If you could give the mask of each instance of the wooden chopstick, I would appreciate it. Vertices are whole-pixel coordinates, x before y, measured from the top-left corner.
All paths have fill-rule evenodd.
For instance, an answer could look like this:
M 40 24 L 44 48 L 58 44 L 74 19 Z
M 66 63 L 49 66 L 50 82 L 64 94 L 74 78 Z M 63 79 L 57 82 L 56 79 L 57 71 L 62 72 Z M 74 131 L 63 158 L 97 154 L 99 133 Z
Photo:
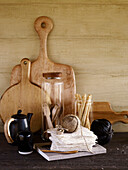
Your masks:
M 87 101 L 85 109 L 85 113 L 86 117 L 85 118 L 85 123 L 82 125 L 85 127 L 89 129 L 90 129 L 90 125 L 89 114 L 91 109 L 91 105 L 92 95 L 88 95 L 87 100 Z
M 81 121 L 83 113 L 85 107 L 86 99 L 86 94 L 83 95 L 85 96 L 82 96 L 81 106 L 79 112 L 79 118 Z
M 73 154 L 79 152 L 77 150 L 71 151 L 59 151 L 47 150 L 40 150 L 43 152 L 47 152 L 51 153 L 49 152 L 55 153 L 68 154 Z

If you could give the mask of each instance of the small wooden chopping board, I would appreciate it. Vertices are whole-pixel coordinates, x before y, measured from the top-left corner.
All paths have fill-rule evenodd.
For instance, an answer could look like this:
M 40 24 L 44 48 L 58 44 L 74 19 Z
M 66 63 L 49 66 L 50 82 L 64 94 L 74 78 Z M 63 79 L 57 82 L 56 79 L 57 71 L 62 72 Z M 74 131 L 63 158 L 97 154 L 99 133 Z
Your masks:
M 43 82 L 42 75 L 43 73 L 52 72 L 60 72 L 62 73 L 62 77 L 64 84 L 64 114 L 74 114 L 75 112 L 75 96 L 76 90 L 75 75 L 73 70 L 71 66 L 62 64 L 55 63 L 48 58 L 47 51 L 47 39 L 48 35 L 52 29 L 53 27 L 53 23 L 51 19 L 47 17 L 42 16 L 42 17 L 37 18 L 34 25 L 37 32 L 39 36 L 40 40 L 40 52 L 38 57 L 33 63 L 32 61 L 31 72 L 31 82 L 32 82 L 40 86 L 41 86 L 42 82 Z M 13 85 L 19 82 L 20 82 L 21 76 L 21 67 L 22 66 L 18 65 L 13 68 L 11 76 L 11 85 Z
M 119 122 L 128 123 L 128 111 L 124 111 L 119 113 L 117 113 L 113 111 L 109 102 L 94 102 L 92 106 L 92 114 L 91 112 L 90 117 L 91 123 L 93 120 L 100 119 L 106 119 L 110 121 L 112 125 L 113 124 L 117 122 Z
M 1 118 L 5 124 L 5 122 L 7 119 L 11 118 L 12 115 L 17 113 L 17 110 L 21 109 L 23 114 L 32 113 L 33 113 L 32 119 L 30 123 L 30 125 L 32 132 L 36 132 L 36 131 L 40 130 L 41 126 L 41 89 L 39 86 L 35 85 L 30 82 L 30 74 L 31 62 L 28 60 L 30 59 L 25 59 L 21 60 L 21 79 L 20 83 L 17 84 L 12 86 L 6 90 L 2 97 L 0 101 L 0 112 Z M 50 98 L 48 98 L 48 103 L 50 103 Z

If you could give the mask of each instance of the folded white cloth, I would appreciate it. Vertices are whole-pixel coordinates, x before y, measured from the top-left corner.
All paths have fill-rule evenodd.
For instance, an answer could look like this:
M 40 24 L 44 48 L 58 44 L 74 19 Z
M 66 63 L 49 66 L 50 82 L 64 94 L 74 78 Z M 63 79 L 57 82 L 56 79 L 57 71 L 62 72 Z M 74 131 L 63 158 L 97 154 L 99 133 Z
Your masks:
M 56 137 L 50 136 L 52 137 L 49 137 L 50 140 L 55 142 L 59 144 L 66 145 L 81 144 L 85 143 L 85 139 L 88 144 L 93 144 L 94 146 L 96 138 L 97 137 L 85 137 L 87 136 L 83 137 L 84 136 L 76 137 L 67 138 L 65 137 L 66 138 L 62 137 L 64 138 Z
M 77 128 L 79 129 L 75 132 L 71 133 L 63 133 L 62 135 L 58 135 L 57 132 L 57 128 L 52 128 L 47 130 L 47 132 L 51 134 L 52 135 L 54 135 L 64 137 L 62 136 L 67 137 L 81 136 L 81 129 L 84 136 L 95 136 L 93 132 L 89 130 L 89 129 L 82 126 L 79 127 L 81 128 Z
M 51 134 L 52 135 L 48 138 L 52 141 L 51 149 L 50 147 L 51 150 L 60 151 L 73 151 L 71 150 L 86 151 L 91 152 L 92 150 L 92 146 L 96 144 L 96 141 L 97 137 L 93 132 L 88 129 L 84 127 L 80 126 L 80 127 L 76 132 L 70 133 L 64 133 L 60 135 L 58 135 L 57 130 L 57 128 L 48 129 L 47 132 Z
M 75 150 L 80 151 L 84 151 L 91 152 L 92 150 L 92 146 L 94 145 L 67 145 L 65 146 L 57 144 L 53 142 L 50 149 L 56 151 L 74 151 Z

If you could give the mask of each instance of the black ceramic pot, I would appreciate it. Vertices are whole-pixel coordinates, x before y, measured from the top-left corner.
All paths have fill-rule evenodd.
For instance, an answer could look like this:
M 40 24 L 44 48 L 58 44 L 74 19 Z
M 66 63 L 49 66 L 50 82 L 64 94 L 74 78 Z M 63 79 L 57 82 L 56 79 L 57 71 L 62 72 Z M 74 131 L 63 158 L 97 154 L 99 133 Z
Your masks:
M 33 152 L 33 144 L 32 133 L 29 131 L 20 131 L 22 132 L 18 132 L 17 136 L 17 140 L 18 150 L 19 154 L 25 155 L 30 154 Z
M 12 140 L 14 145 L 15 144 L 17 143 L 16 137 L 17 139 L 17 133 L 21 131 L 30 131 L 30 121 L 33 114 L 31 113 L 29 113 L 26 115 L 20 113 L 23 111 L 19 110 L 18 110 L 17 114 L 11 116 L 11 118 L 8 122 L 7 127 L 7 132 L 10 139 L 11 137 L 11 142 Z

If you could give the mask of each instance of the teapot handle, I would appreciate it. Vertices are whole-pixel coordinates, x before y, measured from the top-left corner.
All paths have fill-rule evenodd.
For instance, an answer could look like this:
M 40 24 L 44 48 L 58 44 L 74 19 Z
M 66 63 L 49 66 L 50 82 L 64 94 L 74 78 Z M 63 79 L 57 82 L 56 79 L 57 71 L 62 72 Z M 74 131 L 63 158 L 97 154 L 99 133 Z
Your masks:
M 11 139 L 10 128 L 10 124 L 16 119 L 12 118 L 10 119 L 5 122 L 4 129 L 5 136 L 8 142 L 9 143 L 13 143 L 14 142 L 12 138 Z

